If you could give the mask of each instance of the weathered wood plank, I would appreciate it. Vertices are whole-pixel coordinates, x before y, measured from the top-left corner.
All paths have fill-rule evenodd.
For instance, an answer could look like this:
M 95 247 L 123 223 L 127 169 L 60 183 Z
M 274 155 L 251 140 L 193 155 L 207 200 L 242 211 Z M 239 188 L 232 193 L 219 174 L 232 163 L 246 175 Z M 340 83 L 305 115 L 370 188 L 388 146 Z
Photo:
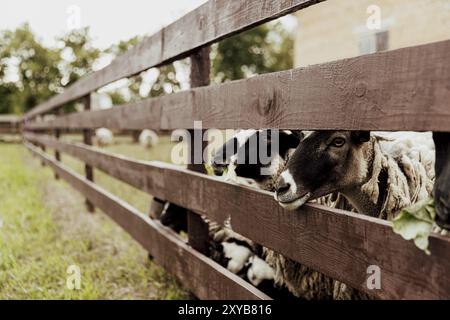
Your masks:
M 83 143 L 86 145 L 92 145 L 93 131 L 92 129 L 83 129 Z M 85 164 L 85 176 L 87 180 L 93 182 L 94 180 L 94 171 L 93 167 L 87 164 Z M 91 110 L 91 95 L 89 94 L 84 97 L 83 98 L 84 110 L 89 111 Z M 95 212 L 95 208 L 91 202 L 87 199 L 86 200 L 86 205 L 88 212 L 92 213 Z
M 0 127 L 0 134 L 18 134 L 20 130 L 16 127 Z
M 145 248 L 149 251 L 160 265 L 180 279 L 181 282 L 201 299 L 269 299 L 269 297 L 213 261 L 189 247 L 183 240 L 157 222 L 149 218 L 127 203 L 104 190 L 53 159 L 30 144 L 26 144 L 27 148 L 37 155 L 60 176 L 86 197 L 96 206 L 107 214 Z
M 450 298 L 450 260 L 448 256 L 450 249 L 450 239 L 436 235 L 430 236 L 430 248 L 432 255 L 428 256 L 416 248 L 412 242 L 404 240 L 392 232 L 391 223 L 361 215 L 315 205 L 307 205 L 295 213 L 283 210 L 276 202 L 270 193 L 224 182 L 217 178 L 207 176 L 163 163 L 135 161 L 77 144 L 59 142 L 52 138 L 31 134 L 25 134 L 27 140 L 66 152 L 117 178 L 157 197 L 205 215 L 218 222 L 224 222 L 229 216 L 235 231 L 286 256 L 344 282 L 353 287 L 367 292 L 379 298 Z M 378 265 L 381 270 L 381 290 L 370 291 L 366 286 L 367 268 L 371 265 Z
M 61 135 L 61 129 L 55 129 L 54 131 L 55 139 L 58 140 L 60 139 Z M 59 151 L 58 150 L 54 150 L 55 154 L 54 154 L 56 162 L 57 161 L 61 161 L 61 155 Z M 60 116 L 64 110 L 60 109 L 57 111 Z M 56 180 L 59 180 L 59 176 L 55 173 L 55 175 L 54 175 Z
M 7 114 L 3 115 L 0 114 L 0 134 L 15 134 L 20 132 L 20 129 L 21 117 L 16 115 L 11 114 Z
M 20 116 L 13 114 L 0 114 L 0 126 L 5 123 L 8 124 L 14 123 L 15 124 L 20 123 L 22 119 L 21 118 Z
M 123 55 L 114 60 L 110 65 L 85 77 L 68 88 L 61 94 L 50 99 L 27 113 L 25 117 L 29 119 L 39 114 L 47 112 L 63 104 L 79 98 L 99 88 L 117 80 L 134 75 L 149 68 L 170 62 L 187 56 L 194 50 L 255 26 L 309 6 L 324 0 L 243 0 L 239 1 L 219 0 L 211 0 L 143 41 Z
M 29 124 L 27 129 L 56 128 L 92 128 L 104 126 L 116 129 L 140 129 L 149 128 L 167 130 L 182 128 L 192 129 L 194 120 L 202 120 L 204 128 L 270 128 L 328 130 L 383 130 L 450 131 L 450 109 L 448 103 L 450 99 L 450 40 L 430 44 L 374 54 L 260 76 L 225 84 L 195 89 L 108 110 L 68 115 L 51 122 Z
M 210 71 L 211 67 L 210 56 L 210 47 L 204 47 L 193 53 L 190 57 L 191 61 L 190 76 L 190 80 L 191 88 L 208 86 L 210 83 Z M 209 229 L 207 223 L 199 216 L 194 212 L 188 211 L 187 215 L 188 235 L 188 243 L 194 248 L 204 254 L 207 254 L 209 250 Z M 203 136 L 206 132 L 203 130 L 190 130 L 190 135 L 189 150 L 190 160 L 187 168 L 196 172 L 205 174 L 206 171 L 203 163 L 195 164 L 195 152 L 201 152 L 200 154 L 202 155 L 207 146 L 207 142 L 203 140 L 202 146 L 195 146 L 195 138 L 197 134 Z M 196 148 L 200 147 L 200 150 L 196 150 Z

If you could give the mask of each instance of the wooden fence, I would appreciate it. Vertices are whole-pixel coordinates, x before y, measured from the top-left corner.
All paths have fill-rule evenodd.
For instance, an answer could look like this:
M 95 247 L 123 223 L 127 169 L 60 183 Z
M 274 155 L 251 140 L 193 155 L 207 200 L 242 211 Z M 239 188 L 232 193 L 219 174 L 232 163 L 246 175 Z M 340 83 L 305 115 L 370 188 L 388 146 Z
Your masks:
M 64 91 L 26 114 L 24 118 L 26 146 L 61 177 L 82 193 L 92 206 L 96 206 L 109 215 L 149 251 L 156 261 L 180 279 L 185 286 L 201 299 L 266 299 L 270 298 L 204 255 L 205 229 L 197 215 L 204 215 L 220 223 L 230 216 L 235 231 L 286 256 L 378 298 L 450 298 L 450 239 L 437 235 L 430 236 L 431 257 L 419 251 L 412 242 L 405 241 L 393 233 L 389 222 L 340 210 L 309 204 L 294 213 L 286 211 L 277 204 L 270 193 L 228 183 L 201 173 L 202 166 L 192 166 L 185 170 L 165 163 L 136 161 L 90 147 L 92 131 L 100 127 L 123 130 L 153 129 L 158 130 L 193 129 L 194 120 L 201 120 L 204 128 L 252 128 L 372 130 L 422 130 L 445 131 L 450 129 L 450 40 L 285 71 L 209 87 L 209 45 L 244 30 L 320 2 L 308 0 L 249 0 L 243 1 L 211 0 L 144 41 L 103 69 L 82 79 Z M 193 89 L 101 111 L 89 111 L 90 93 L 112 82 L 185 57 L 191 57 L 191 82 Z M 93 183 L 92 168 L 96 168 L 158 198 L 177 204 L 190 210 L 187 243 L 176 234 Z M 38 120 L 39 116 L 55 112 L 65 104 L 83 98 L 87 111 L 62 115 L 51 121 Z M 66 153 L 86 163 L 86 177 L 79 176 L 60 162 L 59 153 Z M 369 290 L 366 285 L 367 267 L 377 264 L 381 270 L 381 290 Z M 84 137 L 84 144 L 59 141 L 61 130 L 82 130 Z M 55 149 L 55 158 L 44 152 L 46 148 Z
M 15 115 L 0 115 L 0 134 L 16 134 L 20 133 L 20 117 Z

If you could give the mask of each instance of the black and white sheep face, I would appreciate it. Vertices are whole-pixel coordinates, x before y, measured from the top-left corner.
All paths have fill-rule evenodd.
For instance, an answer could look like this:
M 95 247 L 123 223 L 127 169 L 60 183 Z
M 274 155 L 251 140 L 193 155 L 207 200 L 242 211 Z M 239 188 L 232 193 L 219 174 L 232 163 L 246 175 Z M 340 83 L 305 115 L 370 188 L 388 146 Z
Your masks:
M 215 175 L 221 175 L 231 165 L 233 165 L 236 175 L 240 177 L 252 179 L 260 183 L 272 176 L 278 171 L 283 164 L 289 150 L 296 148 L 300 140 L 298 131 L 295 134 L 290 131 L 266 130 L 242 130 L 219 149 L 214 155 L 212 161 L 212 165 Z
M 290 158 L 284 170 L 277 181 L 275 198 L 281 206 L 289 210 L 295 210 L 310 200 L 316 199 L 339 190 L 358 184 L 367 171 L 367 164 L 361 160 L 363 156 L 362 145 L 370 140 L 370 132 L 330 131 L 314 131 L 308 133 L 302 140 L 297 148 Z

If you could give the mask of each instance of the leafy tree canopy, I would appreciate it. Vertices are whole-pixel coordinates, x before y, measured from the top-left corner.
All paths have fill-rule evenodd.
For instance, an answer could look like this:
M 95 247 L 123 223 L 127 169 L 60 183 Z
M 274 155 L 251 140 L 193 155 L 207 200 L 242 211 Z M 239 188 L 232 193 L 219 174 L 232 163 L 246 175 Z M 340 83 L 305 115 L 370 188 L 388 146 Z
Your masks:
M 89 34 L 89 28 L 76 29 L 64 36 L 58 39 L 63 48 L 62 51 L 62 55 L 64 59 L 60 66 L 61 71 L 63 75 L 62 81 L 62 85 L 65 86 L 72 84 L 88 73 L 93 72 L 93 66 L 101 54 L 100 50 L 92 46 L 92 39 Z
M 262 25 L 245 32 L 226 39 L 220 42 L 213 52 L 212 67 L 213 77 L 216 82 L 220 82 L 245 78 L 253 75 L 289 69 L 293 67 L 293 41 L 291 35 L 286 31 L 279 21 L 278 23 L 271 23 Z
M 93 71 L 95 64 L 100 58 L 108 55 L 114 58 L 124 53 L 142 40 L 139 36 L 120 42 L 103 51 L 94 47 L 88 28 L 74 30 L 57 39 L 58 45 L 55 49 L 44 46 L 31 30 L 27 23 L 13 30 L 0 31 L 0 113 L 24 113 L 58 93 L 62 92 L 64 87 L 72 84 L 85 75 Z M 280 23 L 269 23 L 224 40 L 213 47 L 212 54 L 212 77 L 214 81 L 221 82 L 244 78 L 257 74 L 277 71 L 292 68 L 293 42 L 289 34 Z M 181 70 L 186 73 L 188 62 L 183 59 L 176 67 L 172 64 L 153 69 L 130 78 L 125 89 L 127 94 L 122 90 L 117 89 L 108 92 L 114 104 L 123 104 L 127 102 L 139 100 L 145 97 L 154 97 L 181 90 L 181 85 L 177 71 Z M 65 110 L 73 110 L 74 103 L 65 106 Z
M 25 112 L 59 92 L 61 88 L 60 81 L 60 72 L 58 65 L 61 60 L 59 49 L 50 49 L 43 46 L 35 37 L 28 24 L 26 24 L 13 31 L 4 31 L 0 33 L 0 98 L 3 106 L 2 111 L 13 112 L 18 113 Z

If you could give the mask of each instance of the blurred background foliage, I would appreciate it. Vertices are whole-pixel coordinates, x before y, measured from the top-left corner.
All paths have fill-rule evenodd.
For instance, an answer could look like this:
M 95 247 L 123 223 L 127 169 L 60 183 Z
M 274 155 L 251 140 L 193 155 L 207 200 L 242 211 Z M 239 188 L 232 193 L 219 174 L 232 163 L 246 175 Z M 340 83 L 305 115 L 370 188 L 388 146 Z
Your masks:
M 113 45 L 105 50 L 101 50 L 93 46 L 88 28 L 74 30 L 58 38 L 56 47 L 45 47 L 27 23 L 14 30 L 0 30 L 0 113 L 22 114 L 56 94 L 62 92 L 63 88 L 72 84 L 85 75 L 102 67 L 101 62 L 109 61 L 123 54 L 143 40 L 137 37 Z M 214 45 L 211 52 L 212 66 L 212 80 L 217 83 L 249 77 L 259 74 L 293 68 L 293 36 L 278 22 L 272 22 L 255 28 L 222 41 Z M 118 86 L 111 86 L 104 89 L 111 99 L 113 105 L 119 105 L 149 97 L 154 97 L 188 88 L 189 59 L 185 59 L 162 67 L 152 69 L 127 79 Z M 74 109 L 75 103 L 65 106 L 66 111 Z

